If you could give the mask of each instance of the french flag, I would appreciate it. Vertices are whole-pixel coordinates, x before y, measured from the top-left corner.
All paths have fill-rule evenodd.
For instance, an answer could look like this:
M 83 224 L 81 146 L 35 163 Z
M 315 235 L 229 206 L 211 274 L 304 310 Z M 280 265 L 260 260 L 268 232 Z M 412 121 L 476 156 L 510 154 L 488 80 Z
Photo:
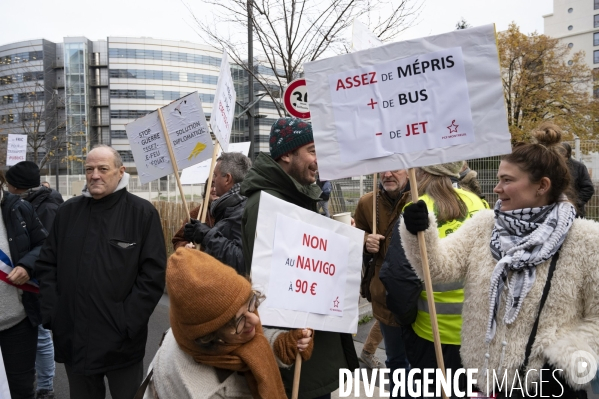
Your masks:
M 36 280 L 32 279 L 26 283 L 21 285 L 16 285 L 10 282 L 7 277 L 12 271 L 14 267 L 9 257 L 0 249 L 0 280 L 6 283 L 24 291 L 31 292 L 39 294 L 39 286 Z

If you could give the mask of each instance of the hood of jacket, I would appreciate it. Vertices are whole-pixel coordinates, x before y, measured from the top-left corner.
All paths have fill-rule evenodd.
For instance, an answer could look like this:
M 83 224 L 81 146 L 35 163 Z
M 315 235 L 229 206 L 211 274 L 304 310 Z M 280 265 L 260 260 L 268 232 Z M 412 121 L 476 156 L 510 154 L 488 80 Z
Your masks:
M 43 186 L 40 186 L 39 189 L 30 192 L 30 194 L 24 199 L 32 204 L 35 210 L 42 203 L 46 201 L 58 205 L 62 204 L 64 201 L 62 197 L 59 192 Z
M 320 201 L 320 196 L 322 191 L 316 184 L 302 185 L 284 171 L 268 154 L 261 152 L 256 159 L 252 167 L 241 184 L 241 194 L 249 198 L 254 193 L 263 190 L 276 192 L 286 201 L 308 209 L 311 209 L 316 202 Z

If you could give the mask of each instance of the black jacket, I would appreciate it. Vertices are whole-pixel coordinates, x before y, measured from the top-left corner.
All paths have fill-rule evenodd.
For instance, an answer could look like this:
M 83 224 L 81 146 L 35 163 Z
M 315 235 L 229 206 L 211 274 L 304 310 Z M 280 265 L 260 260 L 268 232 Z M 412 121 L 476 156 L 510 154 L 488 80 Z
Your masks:
M 45 229 L 50 230 L 58 207 L 64 202 L 62 197 L 59 192 L 43 186 L 41 186 L 38 190 L 32 191 L 30 195 L 25 198 L 27 202 L 31 203 L 36 213 Z
M 36 214 L 31 205 L 17 196 L 4 191 L 2 197 L 0 204 L 4 224 L 6 228 L 12 263 L 16 266 L 22 266 L 28 273 L 31 278 L 36 278 L 35 268 L 35 264 L 40 252 L 42 245 L 48 234 Z M 41 321 L 39 302 L 39 295 L 29 292 L 23 292 L 22 297 L 24 308 L 29 320 L 33 326 L 37 326 Z
M 41 301 L 44 326 L 54 331 L 55 361 L 69 364 L 77 374 L 92 375 L 129 366 L 142 360 L 145 352 L 148 320 L 163 293 L 165 280 L 166 252 L 160 219 L 156 209 L 148 202 L 122 189 L 99 200 L 83 196 L 71 199 L 59 208 L 51 231 L 36 265 L 41 282 Z
M 386 303 L 387 307 L 393 314 L 398 323 L 405 326 L 410 325 L 415 321 L 418 309 L 417 310 L 418 299 L 423 288 L 423 285 L 420 279 L 412 268 L 405 254 L 401 241 L 399 230 L 400 219 L 398 220 L 393 229 L 391 240 L 385 259 L 382 264 L 379 277 L 386 289 Z
M 242 239 L 241 226 L 243 211 L 248 198 L 235 194 L 228 197 L 222 202 L 218 203 L 216 208 L 211 210 L 216 221 L 215 225 L 211 229 L 204 237 L 201 243 L 206 253 L 214 257 L 224 263 L 232 267 L 241 275 L 246 275 L 242 247 Z
M 571 158 L 569 158 L 567 162 L 570 172 L 572 180 L 571 184 L 577 196 L 577 207 L 580 216 L 585 216 L 585 205 L 592 197 L 594 193 L 594 187 L 586 166 L 582 163 Z

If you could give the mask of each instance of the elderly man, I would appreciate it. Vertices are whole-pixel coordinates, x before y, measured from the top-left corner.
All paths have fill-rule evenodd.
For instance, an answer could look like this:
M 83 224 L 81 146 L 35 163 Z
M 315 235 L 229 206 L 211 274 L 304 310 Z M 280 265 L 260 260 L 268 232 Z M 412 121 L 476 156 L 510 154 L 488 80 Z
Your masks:
M 381 339 L 380 332 L 384 340 L 387 358 L 386 366 L 392 370 L 409 367 L 402 338 L 402 329 L 386 306 L 386 291 L 379 277 L 380 270 L 389 246 L 393 229 L 406 203 L 409 191 L 409 184 L 406 170 L 395 170 L 380 173 L 380 186 L 373 191 L 364 195 L 359 201 L 354 215 L 356 227 L 365 232 L 364 254 L 365 266 L 364 279 L 362 285 L 362 295 L 372 302 L 373 317 L 377 320 L 380 330 L 374 327 L 366 341 L 360 357 L 370 368 L 377 368 L 381 366 L 374 354 Z M 376 198 L 377 215 L 373 219 L 373 199 Z M 376 234 L 372 234 L 374 219 L 376 219 Z
M 108 379 L 110 391 L 113 398 L 132 399 L 142 379 L 148 320 L 163 293 L 166 262 L 166 252 L 159 214 L 149 202 L 127 192 L 126 187 L 129 179 L 118 152 L 106 145 L 99 145 L 90 151 L 85 162 L 86 183 L 81 196 L 71 199 L 58 209 L 49 237 L 44 245 L 36 266 L 40 282 L 43 325 L 53 332 L 55 347 L 55 361 L 65 364 L 70 390 L 70 398 L 105 398 L 104 376 Z
M 211 227 L 194 219 L 183 228 L 186 241 L 202 244 L 203 251 L 224 263 L 232 267 L 241 275 L 245 275 L 245 267 L 242 250 L 241 221 L 247 198 L 239 194 L 241 183 L 251 167 L 251 160 L 246 156 L 240 153 L 224 153 L 218 158 L 214 171 L 213 181 L 216 193 L 219 198 L 213 201 L 210 207 L 210 214 L 215 218 L 215 225 Z
M 311 124 L 295 118 L 280 118 L 272 126 L 270 136 L 270 154 L 260 153 L 241 186 L 241 193 L 249 198 L 242 219 L 243 250 L 247 273 L 250 273 L 259 205 L 260 192 L 264 191 L 278 198 L 303 208 L 316 212 L 316 205 L 320 198 L 321 190 L 315 183 L 318 166 Z M 302 366 L 299 393 L 300 398 L 328 398 L 332 392 L 339 388 L 339 369 L 344 368 L 354 369 L 359 367 L 351 335 L 319 331 L 315 333 L 313 356 Z M 293 381 L 294 367 L 280 370 L 289 397 Z

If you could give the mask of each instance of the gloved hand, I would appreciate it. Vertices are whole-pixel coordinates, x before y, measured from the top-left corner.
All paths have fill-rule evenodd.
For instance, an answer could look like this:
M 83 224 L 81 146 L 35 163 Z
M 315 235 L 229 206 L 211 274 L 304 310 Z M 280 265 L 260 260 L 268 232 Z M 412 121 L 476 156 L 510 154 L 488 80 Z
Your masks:
M 429 227 L 429 223 L 428 210 L 426 204 L 423 200 L 419 200 L 417 203 L 407 206 L 404 210 L 403 217 L 406 228 L 410 233 L 416 235 L 420 231 L 425 231 Z
M 295 329 L 280 334 L 275 340 L 273 347 L 275 353 L 282 363 L 289 365 L 294 363 L 298 353 L 299 353 L 304 361 L 306 361 L 310 359 L 312 353 L 314 342 L 312 338 L 313 334 L 313 330 L 309 329 Z
M 189 223 L 186 224 L 184 228 L 184 236 L 186 240 L 195 243 L 201 243 L 206 235 L 211 229 L 205 224 L 201 223 L 197 220 L 192 218 Z

